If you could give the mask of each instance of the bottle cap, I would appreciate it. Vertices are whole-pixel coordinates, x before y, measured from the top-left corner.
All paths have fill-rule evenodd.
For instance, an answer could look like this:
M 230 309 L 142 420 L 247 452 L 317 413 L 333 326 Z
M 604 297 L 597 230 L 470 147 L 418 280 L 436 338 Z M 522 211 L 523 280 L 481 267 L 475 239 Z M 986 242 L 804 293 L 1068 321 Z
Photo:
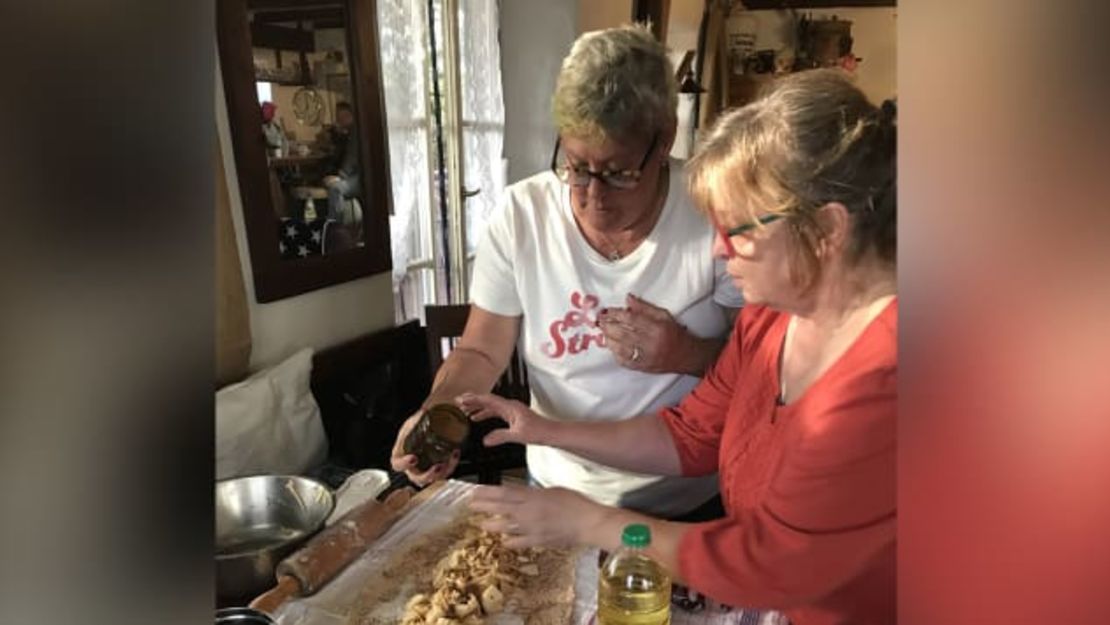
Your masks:
M 627 547 L 642 548 L 649 546 L 651 543 L 651 532 L 649 526 L 642 524 L 630 524 L 624 528 L 622 535 L 622 544 Z

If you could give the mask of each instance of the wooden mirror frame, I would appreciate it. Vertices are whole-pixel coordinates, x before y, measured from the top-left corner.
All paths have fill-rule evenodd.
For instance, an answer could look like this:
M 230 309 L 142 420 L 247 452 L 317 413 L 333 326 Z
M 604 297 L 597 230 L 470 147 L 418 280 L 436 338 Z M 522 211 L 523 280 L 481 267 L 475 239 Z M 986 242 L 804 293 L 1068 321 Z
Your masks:
M 856 8 L 879 7 L 895 7 L 898 0 L 740 0 L 747 10 L 772 9 L 803 9 L 826 8 Z
M 279 223 L 271 196 L 266 148 L 257 98 L 249 22 L 247 16 L 248 0 L 217 0 L 217 41 L 235 160 L 257 301 L 262 304 L 391 269 L 389 215 L 392 211 L 386 123 L 378 49 L 376 0 L 340 0 L 346 7 L 348 40 L 363 186 L 363 245 L 331 255 L 282 260 L 279 251 Z M 311 8 L 311 0 L 249 0 L 250 8 Z

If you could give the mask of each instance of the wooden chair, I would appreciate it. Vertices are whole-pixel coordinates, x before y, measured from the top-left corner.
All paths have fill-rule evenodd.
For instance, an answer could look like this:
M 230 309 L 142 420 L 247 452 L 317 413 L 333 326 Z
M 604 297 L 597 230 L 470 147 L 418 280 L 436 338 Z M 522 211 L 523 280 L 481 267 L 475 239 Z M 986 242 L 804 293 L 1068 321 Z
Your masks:
M 416 320 L 402 325 L 377 331 L 320 351 L 314 356 L 311 377 L 312 392 L 320 408 L 321 416 L 329 444 L 329 462 L 352 470 L 389 467 L 393 443 L 405 418 L 417 411 L 430 389 L 429 366 L 425 349 L 426 339 L 423 329 Z
M 495 421 L 485 421 L 474 424 L 470 438 L 464 450 L 455 475 L 477 474 L 479 483 L 486 484 L 500 484 L 502 470 L 525 467 L 524 446 L 516 444 L 507 444 L 489 448 L 484 447 L 481 441 L 488 432 L 504 425 Z M 425 306 L 427 348 L 430 366 L 433 377 L 462 334 L 468 318 L 470 307 L 466 305 Z M 525 367 L 518 350 L 514 349 L 508 366 L 491 391 L 495 394 L 526 403 L 530 402 L 530 391 Z

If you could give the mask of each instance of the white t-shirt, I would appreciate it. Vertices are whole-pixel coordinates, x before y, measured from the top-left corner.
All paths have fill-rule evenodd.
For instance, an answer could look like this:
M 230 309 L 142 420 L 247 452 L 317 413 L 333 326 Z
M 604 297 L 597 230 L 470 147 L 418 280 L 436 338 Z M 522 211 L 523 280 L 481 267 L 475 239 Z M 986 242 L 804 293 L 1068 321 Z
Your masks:
M 724 264 L 711 256 L 714 228 L 694 208 L 685 188 L 680 162 L 672 162 L 668 197 L 653 231 L 630 255 L 612 262 L 589 246 L 573 217 L 568 187 L 547 171 L 509 186 L 498 210 L 492 216 L 476 254 L 470 295 L 473 305 L 503 316 L 522 316 L 518 347 L 527 367 L 532 409 L 549 418 L 582 421 L 620 420 L 653 412 L 679 402 L 699 381 L 698 377 L 679 374 L 650 374 L 623 368 L 608 349 L 596 321 L 602 307 L 625 307 L 628 292 L 666 310 L 698 337 L 726 337 L 729 327 L 724 307 L 739 307 L 743 300 L 724 271 Z M 543 486 L 572 488 L 601 503 L 635 509 L 661 516 L 674 516 L 696 508 L 717 493 L 716 476 L 692 478 L 650 476 L 615 470 L 552 447 L 529 445 L 526 453 L 530 475 Z

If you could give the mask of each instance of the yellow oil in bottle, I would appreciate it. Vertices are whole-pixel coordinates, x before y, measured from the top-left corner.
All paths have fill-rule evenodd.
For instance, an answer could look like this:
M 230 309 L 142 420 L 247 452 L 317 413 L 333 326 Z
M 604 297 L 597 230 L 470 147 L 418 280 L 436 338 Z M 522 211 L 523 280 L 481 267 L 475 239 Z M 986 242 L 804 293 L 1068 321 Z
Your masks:
M 597 625 L 667 625 L 670 621 L 671 580 L 665 569 L 642 551 L 650 544 L 650 531 L 647 526 L 637 524 L 626 527 L 622 536 L 622 547 L 607 559 L 599 574 Z

